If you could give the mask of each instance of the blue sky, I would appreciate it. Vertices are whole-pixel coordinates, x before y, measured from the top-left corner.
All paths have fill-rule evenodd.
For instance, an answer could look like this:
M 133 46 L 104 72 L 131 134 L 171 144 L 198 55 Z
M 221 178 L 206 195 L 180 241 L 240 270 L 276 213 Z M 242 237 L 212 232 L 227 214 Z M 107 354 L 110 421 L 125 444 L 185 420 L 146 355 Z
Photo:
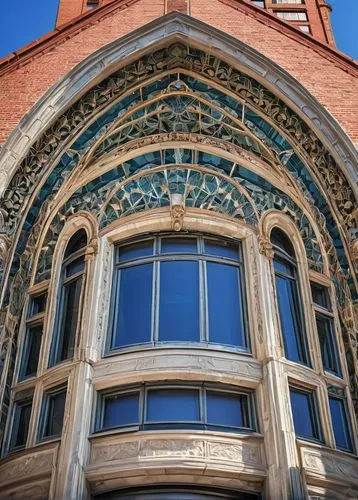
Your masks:
M 59 0 L 14 0 L 6 1 L 2 1 L 0 16 L 0 59 L 11 52 L 16 50 L 46 33 L 54 28 Z M 333 7 L 332 22 L 338 48 L 358 60 L 358 0 L 328 0 Z

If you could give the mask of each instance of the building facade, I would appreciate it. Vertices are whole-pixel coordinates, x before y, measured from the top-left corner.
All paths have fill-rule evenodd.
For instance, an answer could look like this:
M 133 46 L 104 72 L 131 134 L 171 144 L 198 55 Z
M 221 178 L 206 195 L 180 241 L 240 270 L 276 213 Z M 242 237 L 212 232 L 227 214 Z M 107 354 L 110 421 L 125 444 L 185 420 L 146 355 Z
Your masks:
M 279 2 L 235 0 L 143 0 L 92 2 L 60 0 L 56 30 L 0 62 L 0 131 L 3 142 L 0 154 L 1 358 L 0 482 L 1 498 L 62 499 L 112 498 L 141 499 L 358 499 L 357 432 L 358 377 L 357 364 L 357 217 L 358 68 L 355 62 L 336 50 L 329 22 L 329 6 L 322 0 Z

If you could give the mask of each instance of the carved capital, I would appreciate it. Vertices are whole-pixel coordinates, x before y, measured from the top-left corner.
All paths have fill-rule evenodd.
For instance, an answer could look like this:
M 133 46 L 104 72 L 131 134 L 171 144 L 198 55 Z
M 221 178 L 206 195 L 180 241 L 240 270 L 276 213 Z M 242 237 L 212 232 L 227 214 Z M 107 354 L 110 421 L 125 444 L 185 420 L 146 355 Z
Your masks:
M 94 258 L 98 252 L 98 242 L 97 238 L 93 238 L 89 243 L 86 250 L 85 257 L 85 262 Z
M 271 260 L 273 259 L 274 255 L 274 253 L 272 245 L 270 241 L 266 236 L 261 234 L 258 238 L 259 246 L 259 252 L 266 257 Z

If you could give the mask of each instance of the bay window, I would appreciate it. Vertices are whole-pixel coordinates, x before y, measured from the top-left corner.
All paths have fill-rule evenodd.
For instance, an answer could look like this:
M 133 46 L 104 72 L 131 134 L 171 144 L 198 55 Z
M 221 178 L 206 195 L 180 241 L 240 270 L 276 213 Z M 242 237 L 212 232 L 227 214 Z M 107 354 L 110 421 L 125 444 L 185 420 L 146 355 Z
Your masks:
M 162 235 L 133 243 L 123 244 L 116 248 L 115 271 L 112 302 L 111 334 L 108 348 L 112 350 L 142 344 L 186 343 L 190 342 L 226 345 L 245 351 L 249 350 L 244 284 L 242 250 L 240 243 L 200 236 L 170 236 Z
M 174 429 L 199 429 L 220 430 L 232 432 L 241 431 L 255 431 L 255 425 L 253 394 L 249 391 L 236 388 L 212 386 L 207 384 L 195 385 L 176 382 L 171 384 L 145 384 L 140 387 L 136 386 L 127 388 L 114 392 L 100 393 L 96 429 L 98 431 L 114 429 L 135 430 Z

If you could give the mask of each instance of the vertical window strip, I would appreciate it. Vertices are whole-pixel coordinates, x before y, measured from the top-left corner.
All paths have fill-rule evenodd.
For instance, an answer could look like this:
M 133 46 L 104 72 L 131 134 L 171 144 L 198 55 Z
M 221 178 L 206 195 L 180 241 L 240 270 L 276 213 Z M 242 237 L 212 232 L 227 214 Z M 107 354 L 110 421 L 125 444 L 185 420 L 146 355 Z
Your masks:
M 284 347 L 285 357 L 289 360 L 311 366 L 308 352 L 307 341 L 304 329 L 304 321 L 303 312 L 301 306 L 302 302 L 298 277 L 294 250 L 291 242 L 284 232 L 278 228 L 274 228 L 271 233 L 271 239 L 274 250 L 274 258 L 273 263 L 275 278 L 277 302 L 282 336 Z
M 47 300 L 47 290 L 38 294 L 30 296 L 27 319 L 22 354 L 20 364 L 19 379 L 20 381 L 37 375 L 37 371 L 41 346 L 43 330 L 43 326 Z
M 320 347 L 322 364 L 325 371 L 329 372 L 339 377 L 342 377 L 342 373 L 335 328 L 334 316 L 332 312 L 329 290 L 327 287 L 311 282 L 311 289 L 315 314 L 317 331 Z
M 342 451 L 350 452 L 354 451 L 352 427 L 347 402 L 343 389 L 332 387 L 328 387 L 328 397 L 331 420 L 336 448 Z
M 61 272 L 61 278 L 59 288 L 57 308 L 49 362 L 50 367 L 55 365 L 63 361 L 73 358 L 76 344 L 77 335 L 81 318 L 83 289 L 85 284 L 84 276 L 85 270 L 85 254 L 87 243 L 87 235 L 84 229 L 79 229 L 71 238 L 68 243 L 65 252 Z

